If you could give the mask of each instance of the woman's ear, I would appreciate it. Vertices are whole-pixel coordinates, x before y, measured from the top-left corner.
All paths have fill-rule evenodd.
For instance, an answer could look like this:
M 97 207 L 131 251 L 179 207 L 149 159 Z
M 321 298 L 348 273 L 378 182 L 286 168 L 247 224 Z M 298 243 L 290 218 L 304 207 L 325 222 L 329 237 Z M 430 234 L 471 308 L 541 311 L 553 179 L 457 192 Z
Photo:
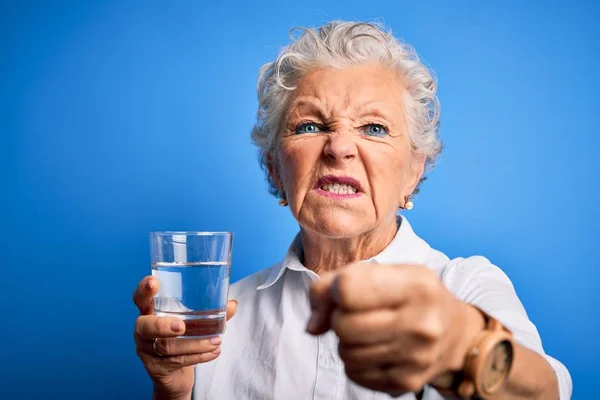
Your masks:
M 425 155 L 421 154 L 414 154 L 411 161 L 406 170 L 405 177 L 405 184 L 403 188 L 403 196 L 409 196 L 413 193 L 420 181 L 424 173 L 426 159 Z

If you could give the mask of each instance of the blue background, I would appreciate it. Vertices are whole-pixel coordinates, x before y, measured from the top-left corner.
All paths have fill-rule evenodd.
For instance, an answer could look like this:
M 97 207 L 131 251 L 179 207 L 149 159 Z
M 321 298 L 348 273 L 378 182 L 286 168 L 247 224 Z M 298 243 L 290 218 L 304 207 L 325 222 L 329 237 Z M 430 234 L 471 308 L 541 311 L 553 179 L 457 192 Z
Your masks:
M 281 259 L 297 228 L 294 219 L 269 196 L 249 135 L 256 111 L 255 86 L 258 67 L 274 58 L 294 25 L 316 26 L 333 19 L 380 19 L 418 50 L 439 76 L 442 108 L 442 135 L 447 148 L 408 216 L 419 235 L 450 256 L 484 254 L 508 273 L 542 336 L 546 350 L 566 364 L 573 375 L 576 399 L 595 398 L 593 384 L 600 379 L 599 356 L 597 225 L 600 221 L 596 200 L 600 118 L 600 36 L 596 19 L 600 7 L 589 1 L 424 2 L 390 1 L 217 2 L 85 1 L 61 2 L 3 2 L 0 6 L 0 235 L 2 300 L 0 398 L 150 398 L 150 382 L 135 354 L 132 333 L 136 312 L 130 296 L 138 281 L 149 272 L 148 232 L 152 230 L 231 230 L 236 233 L 232 277 L 236 280 Z

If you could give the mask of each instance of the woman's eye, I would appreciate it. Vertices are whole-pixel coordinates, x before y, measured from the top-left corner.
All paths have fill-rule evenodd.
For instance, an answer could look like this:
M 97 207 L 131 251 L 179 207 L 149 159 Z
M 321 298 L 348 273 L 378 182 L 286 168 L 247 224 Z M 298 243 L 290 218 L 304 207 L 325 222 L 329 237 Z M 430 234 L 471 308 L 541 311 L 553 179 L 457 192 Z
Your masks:
M 296 133 L 298 134 L 311 133 L 317 133 L 321 132 L 321 130 L 317 124 L 313 123 L 301 123 L 296 129 Z
M 388 133 L 387 128 L 380 124 L 369 124 L 364 127 L 365 131 L 366 134 L 370 136 L 382 137 L 387 135 Z

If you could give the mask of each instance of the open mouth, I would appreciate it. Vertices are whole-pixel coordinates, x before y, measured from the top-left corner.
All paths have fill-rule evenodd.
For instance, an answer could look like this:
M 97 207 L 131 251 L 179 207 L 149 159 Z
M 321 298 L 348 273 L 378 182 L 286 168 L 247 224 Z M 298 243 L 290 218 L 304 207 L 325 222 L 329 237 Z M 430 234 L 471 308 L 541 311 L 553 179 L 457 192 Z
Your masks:
M 351 185 L 334 183 L 329 183 L 321 186 L 320 189 L 331 193 L 342 194 L 353 194 L 357 192 L 357 189 Z
M 328 175 L 320 178 L 315 186 L 315 188 L 319 193 L 328 197 L 341 197 L 346 198 L 359 196 L 363 191 L 358 181 L 353 178 L 345 176 L 338 176 Z

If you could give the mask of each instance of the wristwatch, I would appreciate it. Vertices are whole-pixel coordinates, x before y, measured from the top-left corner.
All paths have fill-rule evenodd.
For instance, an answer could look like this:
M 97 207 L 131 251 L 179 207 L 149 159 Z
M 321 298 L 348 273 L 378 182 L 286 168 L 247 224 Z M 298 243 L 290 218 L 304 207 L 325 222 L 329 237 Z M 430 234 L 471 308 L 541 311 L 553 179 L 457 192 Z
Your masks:
M 478 309 L 483 315 L 485 322 L 485 327 L 475 338 L 471 347 L 466 356 L 463 370 L 449 376 L 443 376 L 436 379 L 432 384 L 441 394 L 456 395 L 464 399 L 486 399 L 493 395 L 503 388 L 507 381 L 514 359 L 514 342 L 512 333 L 498 321 L 482 311 Z

